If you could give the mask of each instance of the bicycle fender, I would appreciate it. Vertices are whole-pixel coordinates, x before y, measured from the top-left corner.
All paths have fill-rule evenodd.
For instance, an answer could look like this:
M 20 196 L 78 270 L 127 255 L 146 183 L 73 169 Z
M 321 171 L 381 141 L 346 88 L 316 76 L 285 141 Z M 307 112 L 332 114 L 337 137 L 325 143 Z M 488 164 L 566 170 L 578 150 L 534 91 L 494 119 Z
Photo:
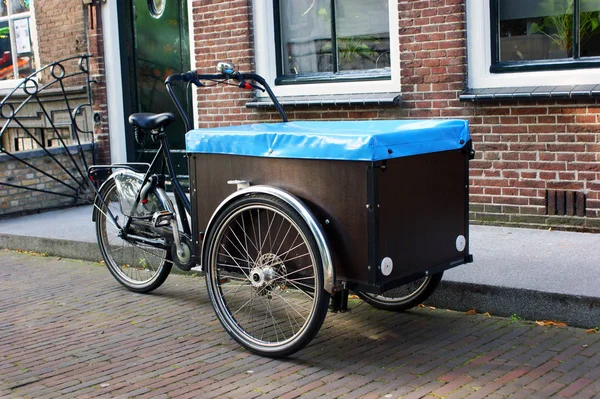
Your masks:
M 324 289 L 332 295 L 334 290 L 335 274 L 330 249 L 325 235 L 315 216 L 301 200 L 295 196 L 285 191 L 275 187 L 263 185 L 257 185 L 239 190 L 230 195 L 223 201 L 219 205 L 214 212 L 210 219 L 207 227 L 205 236 L 208 236 L 213 226 L 214 222 L 222 210 L 230 203 L 239 197 L 254 194 L 265 194 L 273 196 L 285 202 L 293 208 L 302 218 L 307 224 L 318 246 L 322 262 L 324 276 Z M 200 259 L 204 259 L 206 240 L 202 244 L 201 255 Z
M 100 187 L 98 190 L 94 200 L 94 206 L 92 214 L 92 221 L 95 222 L 97 218 L 97 215 L 100 208 L 101 210 L 102 201 L 99 194 L 103 192 L 104 187 L 110 182 L 115 179 L 117 175 L 125 174 L 134 178 L 136 178 L 142 181 L 144 175 L 127 169 L 118 169 L 109 176 Z

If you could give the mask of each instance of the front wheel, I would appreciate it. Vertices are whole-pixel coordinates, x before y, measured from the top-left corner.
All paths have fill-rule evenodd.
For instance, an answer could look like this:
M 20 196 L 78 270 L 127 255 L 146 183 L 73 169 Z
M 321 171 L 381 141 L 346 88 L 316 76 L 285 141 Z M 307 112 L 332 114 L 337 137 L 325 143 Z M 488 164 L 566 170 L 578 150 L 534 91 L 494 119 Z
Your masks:
M 203 258 L 209 295 L 217 316 L 227 331 L 239 344 L 259 355 L 271 357 L 283 357 L 295 352 L 310 342 L 320 329 L 328 310 L 329 294 L 324 289 L 323 267 L 318 246 L 305 220 L 286 202 L 268 195 L 250 195 L 235 200 L 223 210 L 217 218 L 208 236 Z
M 374 307 L 379 309 L 391 311 L 404 311 L 412 308 L 420 304 L 424 301 L 434 292 L 442 278 L 444 272 L 441 272 L 425 277 L 393 289 L 386 291 L 379 295 L 360 291 L 355 292 L 362 300 Z
M 122 228 L 132 213 L 137 217 L 152 215 L 154 212 L 169 209 L 165 199 L 154 190 L 148 193 L 148 201 L 146 205 L 138 205 L 138 209 L 125 215 L 122 207 L 120 195 L 115 181 L 112 177 L 102 188 L 100 194 L 104 201 L 103 205 L 99 200 L 96 204 L 96 231 L 97 239 L 104 262 L 117 281 L 132 291 L 142 293 L 147 293 L 157 288 L 165 281 L 171 270 L 172 264 L 167 250 L 155 247 L 128 239 L 123 236 L 109 215 L 107 209 L 109 209 Z M 159 235 L 153 232 L 151 228 L 144 228 L 141 222 L 138 228 L 134 229 L 130 233 L 150 239 L 161 239 Z

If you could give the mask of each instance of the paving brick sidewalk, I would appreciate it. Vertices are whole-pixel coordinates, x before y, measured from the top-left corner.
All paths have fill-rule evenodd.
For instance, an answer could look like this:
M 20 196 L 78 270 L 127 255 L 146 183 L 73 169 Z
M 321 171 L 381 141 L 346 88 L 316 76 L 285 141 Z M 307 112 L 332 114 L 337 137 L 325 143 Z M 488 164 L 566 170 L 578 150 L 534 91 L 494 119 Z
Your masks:
M 258 357 L 242 349 L 229 338 L 214 315 L 201 278 L 172 275 L 163 286 L 151 295 L 134 294 L 120 287 L 103 265 L 9 252 L 0 252 L 0 397 L 19 398 L 81 397 L 200 398 L 305 398 L 328 397 L 355 398 L 570 397 L 585 398 L 600 397 L 600 335 L 575 328 L 544 327 L 521 321 L 423 308 L 402 314 L 378 311 L 357 300 L 351 300 L 352 313 L 328 315 L 322 330 L 310 346 L 288 359 L 276 360 Z

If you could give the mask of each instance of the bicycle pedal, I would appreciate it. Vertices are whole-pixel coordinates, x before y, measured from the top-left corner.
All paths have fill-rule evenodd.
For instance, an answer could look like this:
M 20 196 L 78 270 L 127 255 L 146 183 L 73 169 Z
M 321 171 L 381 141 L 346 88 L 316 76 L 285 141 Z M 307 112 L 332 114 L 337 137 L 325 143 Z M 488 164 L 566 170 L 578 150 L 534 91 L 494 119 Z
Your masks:
M 156 227 L 162 227 L 169 226 L 174 218 L 174 214 L 172 212 L 166 211 L 160 211 L 154 213 L 152 219 L 153 225 Z

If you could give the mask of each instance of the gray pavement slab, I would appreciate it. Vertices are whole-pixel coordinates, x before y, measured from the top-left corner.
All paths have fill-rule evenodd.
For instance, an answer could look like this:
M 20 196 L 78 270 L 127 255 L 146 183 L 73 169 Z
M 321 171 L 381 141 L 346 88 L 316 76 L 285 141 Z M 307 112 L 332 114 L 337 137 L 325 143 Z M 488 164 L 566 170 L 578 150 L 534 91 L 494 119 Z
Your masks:
M 92 220 L 92 205 L 87 205 L 16 217 L 5 219 L 0 219 L 0 234 L 7 234 L 19 236 L 48 238 L 73 241 L 78 242 L 96 242 L 95 230 Z
M 470 229 L 471 251 L 474 257 L 474 263 L 457 267 L 446 272 L 444 276 L 446 280 L 495 286 L 509 287 L 562 294 L 600 297 L 600 234 L 585 233 L 490 226 L 472 225 Z
M 328 314 L 318 335 L 307 347 L 286 359 L 267 359 L 249 353 L 232 340 L 215 317 L 202 278 L 172 274 L 162 287 L 147 295 L 131 293 L 117 283 L 102 266 L 90 263 L 0 251 L 0 398 L 76 397 L 273 398 L 381 398 L 572 397 L 591 398 L 600 396 L 600 334 L 573 327 L 544 327 L 531 322 L 448 311 L 444 309 L 417 308 L 406 313 L 394 313 L 377 310 L 356 299 L 350 299 L 351 313 Z

